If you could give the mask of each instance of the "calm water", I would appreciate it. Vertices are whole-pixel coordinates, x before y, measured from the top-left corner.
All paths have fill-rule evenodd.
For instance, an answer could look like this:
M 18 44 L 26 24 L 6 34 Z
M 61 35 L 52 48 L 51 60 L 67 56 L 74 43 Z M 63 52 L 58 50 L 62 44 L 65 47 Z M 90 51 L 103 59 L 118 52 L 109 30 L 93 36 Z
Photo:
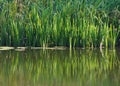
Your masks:
M 97 50 L 83 50 L 77 49 L 79 50 L 68 51 L 70 50 L 28 50 L 20 52 L 14 50 L 6 51 L 0 51 L 0 86 L 120 86 L 120 57 L 119 50 L 105 50 L 101 51 Z

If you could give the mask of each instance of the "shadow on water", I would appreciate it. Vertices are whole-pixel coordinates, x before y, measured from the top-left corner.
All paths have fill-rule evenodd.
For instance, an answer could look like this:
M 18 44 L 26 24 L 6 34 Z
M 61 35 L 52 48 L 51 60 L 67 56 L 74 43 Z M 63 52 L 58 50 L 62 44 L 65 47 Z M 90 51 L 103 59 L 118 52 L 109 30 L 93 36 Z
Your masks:
M 72 51 L 66 50 L 27 50 L 23 52 L 13 51 L 15 50 L 4 51 L 0 51 L 0 86 L 119 86 L 120 84 L 120 56 L 119 51 L 115 50 L 101 50 L 103 51 L 95 50 L 83 50 L 77 49 Z

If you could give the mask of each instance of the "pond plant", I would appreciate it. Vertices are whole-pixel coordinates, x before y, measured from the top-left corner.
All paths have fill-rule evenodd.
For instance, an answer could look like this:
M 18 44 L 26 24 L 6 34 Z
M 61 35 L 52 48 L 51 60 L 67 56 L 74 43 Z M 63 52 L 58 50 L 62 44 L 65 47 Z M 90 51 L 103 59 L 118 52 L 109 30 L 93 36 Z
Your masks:
M 30 46 L 43 47 L 62 46 L 66 46 L 71 48 L 76 47 L 82 47 L 86 48 L 87 47 L 91 47 L 93 48 L 103 46 L 101 47 L 112 48 L 119 44 L 120 34 L 120 1 L 118 0 L 0 0 L 0 46 Z

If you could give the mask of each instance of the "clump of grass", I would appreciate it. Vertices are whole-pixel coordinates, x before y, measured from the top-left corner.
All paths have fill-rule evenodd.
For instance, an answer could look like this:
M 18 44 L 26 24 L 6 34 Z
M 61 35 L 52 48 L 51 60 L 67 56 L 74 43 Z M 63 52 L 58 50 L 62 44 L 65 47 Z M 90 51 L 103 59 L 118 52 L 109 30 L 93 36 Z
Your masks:
M 38 0 L 32 1 L 34 0 L 16 2 L 18 1 L 15 0 L 9 1 L 2 0 L 4 1 L 0 1 L 0 24 L 1 22 L 0 29 L 0 44 L 1 46 L 5 45 L 10 46 L 40 46 L 44 47 L 53 46 L 67 46 L 71 48 L 76 47 L 93 47 L 91 48 L 103 46 L 107 48 L 110 47 L 114 48 L 116 45 L 118 41 L 117 41 L 119 37 L 119 26 L 114 23 L 119 20 L 119 4 L 118 6 L 119 1 L 111 1 L 108 5 L 108 0 L 100 0 L 96 1 L 92 0 L 90 1 L 84 0 L 86 1 L 80 0 L 73 0 L 75 1 L 69 0 L 63 0 L 59 1 L 55 0 L 48 0 L 46 1 L 42 0 Z M 112 23 L 110 17 L 111 9 L 111 5 L 113 5 L 113 9 L 117 9 L 117 14 L 118 20 L 114 20 Z M 116 16 L 115 19 L 117 19 Z

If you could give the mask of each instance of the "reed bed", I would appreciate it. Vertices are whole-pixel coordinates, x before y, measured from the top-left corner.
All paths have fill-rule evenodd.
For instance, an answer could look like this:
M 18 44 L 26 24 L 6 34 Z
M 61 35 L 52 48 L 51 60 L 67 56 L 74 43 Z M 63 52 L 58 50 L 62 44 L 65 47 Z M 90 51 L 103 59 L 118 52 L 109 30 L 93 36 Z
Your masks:
M 120 36 L 119 37 L 120 25 L 120 1 L 118 0 L 89 0 L 60 0 L 8 0 L 0 0 L 0 45 L 3 46 L 38 46 L 43 47 L 62 46 L 66 46 L 71 48 L 76 47 L 85 47 L 83 48 L 89 47 L 93 47 L 91 48 L 98 47 L 104 47 L 108 48 L 109 47 L 113 48 L 117 45 L 119 44 L 119 40 Z

